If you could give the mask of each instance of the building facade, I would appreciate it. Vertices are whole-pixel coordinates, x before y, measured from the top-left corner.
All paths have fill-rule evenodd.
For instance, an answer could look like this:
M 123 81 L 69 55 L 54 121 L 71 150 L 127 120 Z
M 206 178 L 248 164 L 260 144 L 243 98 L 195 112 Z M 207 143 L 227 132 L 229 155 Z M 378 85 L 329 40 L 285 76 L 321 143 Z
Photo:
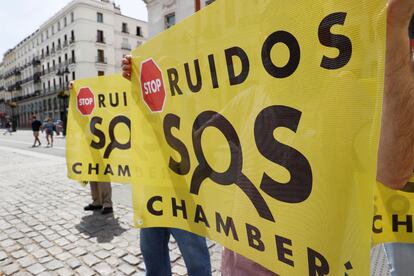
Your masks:
M 35 115 L 40 119 L 50 118 L 65 120 L 69 94 L 68 85 L 72 80 L 110 74 L 121 71 L 121 62 L 123 55 L 127 54 L 133 49 L 143 43 L 148 34 L 146 22 L 122 15 L 119 6 L 108 0 L 73 0 L 30 35 L 13 48 L 6 52 L 0 65 L 0 121 L 12 120 L 15 126 L 22 127 L 29 127 L 31 122 L 31 115 Z
M 156 35 L 168 28 L 184 19 L 209 4 L 215 1 L 213 0 L 142 0 L 146 3 L 148 11 L 148 19 L 149 37 Z

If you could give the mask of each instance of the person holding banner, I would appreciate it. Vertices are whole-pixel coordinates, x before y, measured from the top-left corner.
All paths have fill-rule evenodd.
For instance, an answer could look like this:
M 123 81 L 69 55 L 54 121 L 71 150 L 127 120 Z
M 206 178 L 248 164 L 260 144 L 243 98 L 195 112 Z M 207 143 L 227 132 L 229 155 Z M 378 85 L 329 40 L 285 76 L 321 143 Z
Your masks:
M 188 275 L 193 276 L 211 276 L 211 265 L 209 252 L 205 238 L 184 230 L 172 228 L 153 227 L 151 228 L 142 228 L 140 231 L 140 245 L 144 260 L 147 276 L 171 275 L 171 268 L 168 243 L 171 235 L 175 238 L 184 259 L 187 269 Z M 122 63 L 123 76 L 127 79 L 131 81 L 131 56 L 128 55 L 123 58 Z
M 388 6 L 387 39 L 385 74 L 385 83 L 381 132 L 378 157 L 377 176 L 378 181 L 394 189 L 403 189 L 414 170 L 414 120 L 414 89 L 412 51 L 407 33 L 414 13 L 414 1 L 390 0 Z M 390 272 L 392 276 L 405 275 L 412 275 L 414 268 L 412 261 L 414 257 L 414 244 L 390 243 L 385 245 L 386 254 L 390 263 Z
M 95 182 L 91 181 L 90 184 L 91 194 L 93 202 L 84 207 L 84 210 L 87 211 L 102 210 L 101 212 L 103 215 L 113 213 L 112 201 L 111 199 L 112 195 L 111 184 L 110 182 Z

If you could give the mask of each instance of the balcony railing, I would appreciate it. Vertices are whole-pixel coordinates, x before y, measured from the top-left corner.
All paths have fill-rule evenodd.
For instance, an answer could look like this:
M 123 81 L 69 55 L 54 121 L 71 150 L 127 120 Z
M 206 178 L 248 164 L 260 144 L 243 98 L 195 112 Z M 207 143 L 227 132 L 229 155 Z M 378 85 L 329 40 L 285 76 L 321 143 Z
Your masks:
M 69 64 L 73 64 L 77 62 L 76 61 L 75 58 L 69 58 L 68 62 Z
M 72 37 L 69 42 L 69 44 L 71 44 L 75 43 L 75 39 L 76 38 Z

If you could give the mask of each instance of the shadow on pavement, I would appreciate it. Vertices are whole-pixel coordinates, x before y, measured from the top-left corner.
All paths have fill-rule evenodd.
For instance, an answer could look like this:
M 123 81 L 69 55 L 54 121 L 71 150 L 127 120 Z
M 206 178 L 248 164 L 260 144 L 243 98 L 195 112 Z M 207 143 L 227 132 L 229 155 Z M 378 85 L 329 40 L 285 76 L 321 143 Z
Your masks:
M 90 237 L 96 237 L 98 243 L 107 243 L 111 241 L 116 236 L 120 235 L 128 229 L 123 228 L 119 225 L 118 218 L 113 217 L 113 214 L 107 215 L 101 215 L 99 211 L 97 211 L 92 214 L 84 216 L 78 225 L 75 226 L 78 231 L 87 235 Z

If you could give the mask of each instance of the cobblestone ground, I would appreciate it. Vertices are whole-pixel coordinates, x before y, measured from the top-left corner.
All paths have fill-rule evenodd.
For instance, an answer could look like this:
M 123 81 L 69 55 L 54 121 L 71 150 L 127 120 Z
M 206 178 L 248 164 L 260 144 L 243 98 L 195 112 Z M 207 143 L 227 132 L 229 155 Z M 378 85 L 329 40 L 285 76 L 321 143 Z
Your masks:
M 114 202 L 114 215 L 102 215 L 98 213 L 83 212 L 83 207 L 90 202 L 90 193 L 88 187 L 84 188 L 75 182 L 68 180 L 66 176 L 65 160 L 63 158 L 32 153 L 28 155 L 21 151 L 15 151 L 0 147 L 0 203 L 0 275 L 80 275 L 84 276 L 95 275 L 144 275 L 145 268 L 139 246 L 139 230 L 132 228 L 132 211 L 130 207 Z M 170 253 L 174 275 L 186 275 L 186 269 L 177 245 L 172 241 L 170 245 Z M 221 246 L 209 242 L 213 271 L 213 275 L 220 275 L 220 266 Z

